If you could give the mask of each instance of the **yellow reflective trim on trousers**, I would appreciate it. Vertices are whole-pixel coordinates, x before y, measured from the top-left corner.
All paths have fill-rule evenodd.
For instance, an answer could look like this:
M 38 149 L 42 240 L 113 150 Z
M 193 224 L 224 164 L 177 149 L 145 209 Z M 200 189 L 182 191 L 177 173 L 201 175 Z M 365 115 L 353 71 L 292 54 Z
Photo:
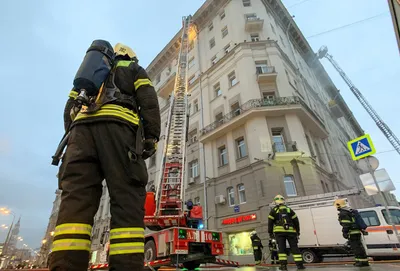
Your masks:
M 121 60 L 119 62 L 118 60 L 116 67 L 129 67 L 130 64 L 134 62 L 133 61 Z
M 91 236 L 92 226 L 88 224 L 78 223 L 65 223 L 57 226 L 56 226 L 55 230 L 54 235 L 55 236 L 66 234 L 85 234 Z
M 267 217 L 271 219 L 274 220 L 274 217 L 270 215 Z
M 300 254 L 293 254 L 293 257 L 294 261 L 302 261 L 302 255 Z
M 77 91 L 73 90 L 71 90 L 68 96 L 69 97 L 75 99 L 78 97 L 79 93 Z
M 129 243 L 123 243 L 111 244 L 110 246 L 110 250 L 109 255 L 131 254 L 145 253 L 144 252 L 144 243 L 142 242 L 131 242 Z
M 136 90 L 140 87 L 146 85 L 148 85 L 153 86 L 153 85 L 150 79 L 139 79 L 134 82 L 134 86 Z
M 287 255 L 285 254 L 278 254 L 279 261 L 280 260 L 287 260 Z
M 362 232 L 359 230 L 350 230 L 349 234 L 359 234 Z
M 293 227 L 289 227 L 288 231 L 287 229 L 286 231 L 283 226 L 274 226 L 273 230 L 274 234 L 276 232 L 285 232 L 296 233 L 296 231 Z
M 85 113 L 79 112 L 74 121 L 89 118 L 105 116 L 111 116 L 121 118 L 136 125 L 138 125 L 139 121 L 138 115 L 131 110 L 128 109 L 118 105 L 108 104 L 102 106 L 99 110 L 93 113 Z
M 139 227 L 134 227 L 130 228 L 120 228 L 112 229 L 110 232 L 110 240 L 112 239 L 131 238 L 144 238 L 144 229 Z
M 90 251 L 91 242 L 90 240 L 76 239 L 61 239 L 53 242 L 52 249 L 53 253 L 55 251 L 76 250 L 81 250 Z
M 352 221 L 348 220 L 340 220 L 340 223 L 354 223 Z

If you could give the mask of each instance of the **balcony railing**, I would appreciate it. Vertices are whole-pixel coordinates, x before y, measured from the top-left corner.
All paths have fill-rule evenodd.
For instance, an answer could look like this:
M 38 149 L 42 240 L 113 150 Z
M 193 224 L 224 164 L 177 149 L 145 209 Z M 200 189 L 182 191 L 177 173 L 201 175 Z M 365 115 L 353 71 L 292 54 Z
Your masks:
M 273 143 L 273 151 L 276 153 L 293 152 L 297 152 L 298 150 L 296 141 L 290 141 L 292 142 L 281 143 L 283 142 L 279 143 L 277 142 Z
M 290 105 L 299 104 L 303 106 L 307 111 L 307 112 L 311 114 L 318 123 L 325 129 L 325 125 L 320 121 L 318 117 L 308 106 L 308 105 L 297 96 L 290 96 L 288 97 L 281 97 L 273 99 L 254 99 L 250 100 L 243 104 L 238 108 L 228 113 L 221 118 L 215 121 L 202 129 L 200 132 L 201 135 L 204 135 L 216 129 L 222 125 L 229 122 L 235 118 L 248 111 L 257 108 L 275 106 Z

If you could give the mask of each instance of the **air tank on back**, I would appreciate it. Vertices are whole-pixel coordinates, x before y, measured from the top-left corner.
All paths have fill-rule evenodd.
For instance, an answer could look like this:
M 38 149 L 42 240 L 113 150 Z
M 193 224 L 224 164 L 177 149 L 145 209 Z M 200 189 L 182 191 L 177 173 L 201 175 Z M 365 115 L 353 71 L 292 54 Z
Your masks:
M 73 82 L 74 88 L 78 91 L 85 89 L 88 96 L 96 96 L 102 84 L 107 78 L 109 74 L 111 69 L 114 56 L 114 52 L 113 48 L 109 42 L 104 40 L 94 40 L 91 45 L 87 51 L 85 56 L 77 72 Z

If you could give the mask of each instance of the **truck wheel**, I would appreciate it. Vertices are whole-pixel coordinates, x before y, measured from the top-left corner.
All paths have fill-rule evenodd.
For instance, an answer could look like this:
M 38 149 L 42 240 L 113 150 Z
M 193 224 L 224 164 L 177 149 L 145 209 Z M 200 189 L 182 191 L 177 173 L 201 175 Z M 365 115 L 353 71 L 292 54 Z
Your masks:
M 304 262 L 307 263 L 316 263 L 320 261 L 319 257 L 318 256 L 314 251 L 306 249 L 308 250 L 302 250 L 302 257 Z
M 148 240 L 150 241 L 147 241 L 144 247 L 144 261 L 147 262 L 153 261 L 156 260 L 156 246 L 153 240 Z
M 190 261 L 188 262 L 184 262 L 183 264 L 184 268 L 188 269 L 189 270 L 193 270 L 197 268 L 199 268 L 200 265 L 201 264 L 195 261 Z

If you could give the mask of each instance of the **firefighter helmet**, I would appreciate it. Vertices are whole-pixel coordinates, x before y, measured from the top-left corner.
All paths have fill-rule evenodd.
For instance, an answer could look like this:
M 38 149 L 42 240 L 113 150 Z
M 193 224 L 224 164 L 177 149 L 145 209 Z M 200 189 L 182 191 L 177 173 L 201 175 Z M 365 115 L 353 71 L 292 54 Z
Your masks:
M 114 51 L 117 56 L 122 56 L 127 55 L 132 59 L 137 58 L 136 53 L 129 47 L 121 43 L 117 43 L 114 47 Z
M 257 232 L 255 230 L 251 232 L 250 235 L 251 236 L 253 236 L 257 234 Z
M 346 200 L 344 199 L 336 199 L 334 203 L 334 206 L 338 209 L 345 207 L 347 204 Z
M 276 205 L 285 204 L 285 198 L 281 195 L 276 195 L 274 198 L 274 202 Z

